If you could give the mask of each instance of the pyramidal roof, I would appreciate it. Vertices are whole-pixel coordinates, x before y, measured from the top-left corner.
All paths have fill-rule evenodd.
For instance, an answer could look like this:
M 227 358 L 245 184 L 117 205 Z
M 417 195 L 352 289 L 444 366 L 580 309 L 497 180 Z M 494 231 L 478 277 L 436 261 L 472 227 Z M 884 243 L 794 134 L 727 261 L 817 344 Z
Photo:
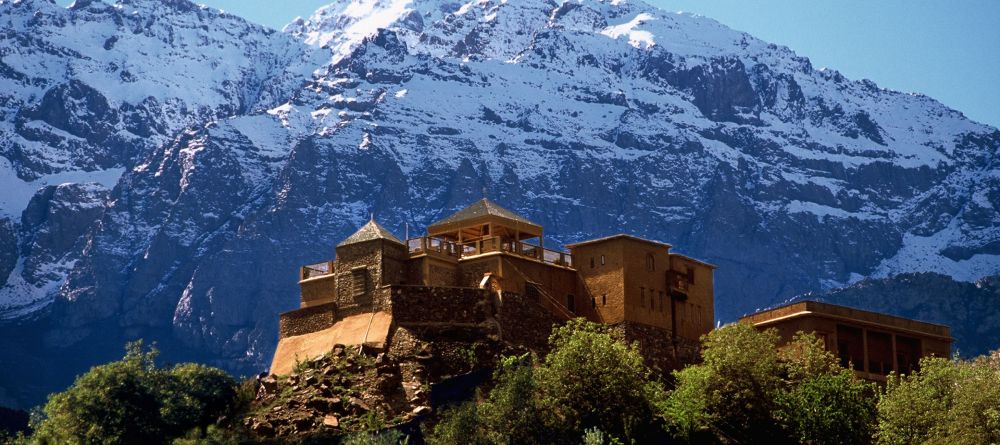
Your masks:
M 338 244 L 337 247 L 349 245 L 363 242 L 381 239 L 394 242 L 400 244 L 404 243 L 396 237 L 388 230 L 380 225 L 372 219 L 353 234 Z
M 489 215 L 500 217 L 531 225 L 538 226 L 537 224 L 513 212 L 486 198 L 484 198 L 451 215 L 438 221 L 431 225 L 432 227 L 444 224 L 448 224 Z

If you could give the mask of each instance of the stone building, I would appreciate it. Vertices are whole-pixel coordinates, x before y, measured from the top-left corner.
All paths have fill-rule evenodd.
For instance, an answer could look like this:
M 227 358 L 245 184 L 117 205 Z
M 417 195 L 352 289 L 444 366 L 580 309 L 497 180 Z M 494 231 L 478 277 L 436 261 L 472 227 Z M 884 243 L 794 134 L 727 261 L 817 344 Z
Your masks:
M 373 220 L 336 246 L 336 259 L 301 267 L 301 308 L 281 315 L 279 344 L 272 366 L 272 373 L 287 372 L 294 360 L 324 353 L 334 343 L 385 347 L 397 326 L 492 326 L 493 332 L 507 340 L 527 344 L 544 344 L 553 322 L 578 317 L 613 325 L 619 334 L 638 343 L 648 362 L 667 371 L 697 359 L 698 338 L 713 328 L 713 265 L 670 251 L 671 245 L 627 235 L 618 235 L 567 245 L 568 251 L 545 248 L 543 227 L 485 198 L 429 226 L 426 235 L 402 241 Z
M 851 366 L 860 377 L 875 381 L 884 381 L 887 374 L 892 371 L 908 373 L 918 368 L 920 358 L 927 356 L 949 357 L 952 340 L 948 326 L 924 322 L 841 306 L 813 301 L 801 301 L 752 314 L 741 319 L 754 324 L 759 329 L 776 328 L 783 342 L 788 342 L 797 331 L 812 332 L 822 339 L 828 350 L 834 353 L 845 367 Z

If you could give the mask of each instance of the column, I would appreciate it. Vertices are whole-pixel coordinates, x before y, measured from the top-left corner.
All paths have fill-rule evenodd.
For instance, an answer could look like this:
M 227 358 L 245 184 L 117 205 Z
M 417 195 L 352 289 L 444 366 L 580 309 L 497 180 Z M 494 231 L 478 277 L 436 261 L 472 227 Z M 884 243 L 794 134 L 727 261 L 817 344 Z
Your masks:
M 897 355 L 897 351 L 896 334 L 891 332 L 891 342 L 892 364 L 892 370 L 899 372 L 899 367 Z
M 863 372 L 869 372 L 869 363 L 868 346 L 867 329 L 862 327 L 862 334 L 863 356 Z

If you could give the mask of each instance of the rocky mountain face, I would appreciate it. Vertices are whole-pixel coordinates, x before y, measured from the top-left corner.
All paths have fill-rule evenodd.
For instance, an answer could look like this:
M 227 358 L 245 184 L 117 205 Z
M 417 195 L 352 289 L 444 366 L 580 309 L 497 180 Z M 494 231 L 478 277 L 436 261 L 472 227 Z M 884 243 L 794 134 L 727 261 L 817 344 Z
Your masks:
M 950 277 L 934 273 L 906 273 L 889 278 L 867 279 L 848 287 L 823 293 L 811 293 L 794 298 L 817 300 L 895 314 L 913 319 L 948 325 L 954 338 L 957 351 L 961 357 L 968 358 L 986 354 L 1000 349 L 1000 345 L 997 341 L 1000 336 L 1000 276 L 985 277 L 973 283 L 956 281 Z
M 0 292 L 0 365 L 0 383 L 0 397 L 26 405 L 94 362 L 119 356 L 122 341 L 139 337 L 157 341 L 170 360 L 201 360 L 246 375 L 265 368 L 276 341 L 277 313 L 297 307 L 297 266 L 333 257 L 333 246 L 374 214 L 400 236 L 406 224 L 415 231 L 487 193 L 491 198 L 545 226 L 548 246 L 625 231 L 668 242 L 677 250 L 717 264 L 717 318 L 724 321 L 810 290 L 818 291 L 900 273 L 934 271 L 967 283 L 1000 271 L 1000 171 L 994 163 L 1000 143 L 1000 130 L 977 123 L 925 96 L 895 92 L 812 66 L 807 58 L 702 17 L 669 13 L 632 1 L 440 0 L 340 0 L 278 33 L 185 0 L 78 1 L 68 9 L 44 0 L 0 1 L 0 273 L 7 279 Z M 24 363 L 44 366 L 45 372 L 27 372 Z

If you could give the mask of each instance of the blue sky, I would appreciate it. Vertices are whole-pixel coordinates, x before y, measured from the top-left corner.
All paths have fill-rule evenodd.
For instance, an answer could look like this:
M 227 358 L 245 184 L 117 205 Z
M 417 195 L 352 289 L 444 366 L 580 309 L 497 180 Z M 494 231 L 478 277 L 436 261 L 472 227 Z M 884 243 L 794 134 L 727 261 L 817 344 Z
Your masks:
M 652 4 L 671 11 L 685 11 L 705 15 L 733 28 L 750 33 L 767 41 L 788 46 L 799 54 L 810 58 L 814 66 L 835 68 L 851 79 L 869 78 L 885 88 L 926 94 L 978 121 L 1000 127 L 1000 0 L 838 0 L 834 1 L 778 0 L 648 0 Z M 308 17 L 315 9 L 333 0 L 194 0 L 242 16 L 250 20 L 278 29 L 298 16 Z

